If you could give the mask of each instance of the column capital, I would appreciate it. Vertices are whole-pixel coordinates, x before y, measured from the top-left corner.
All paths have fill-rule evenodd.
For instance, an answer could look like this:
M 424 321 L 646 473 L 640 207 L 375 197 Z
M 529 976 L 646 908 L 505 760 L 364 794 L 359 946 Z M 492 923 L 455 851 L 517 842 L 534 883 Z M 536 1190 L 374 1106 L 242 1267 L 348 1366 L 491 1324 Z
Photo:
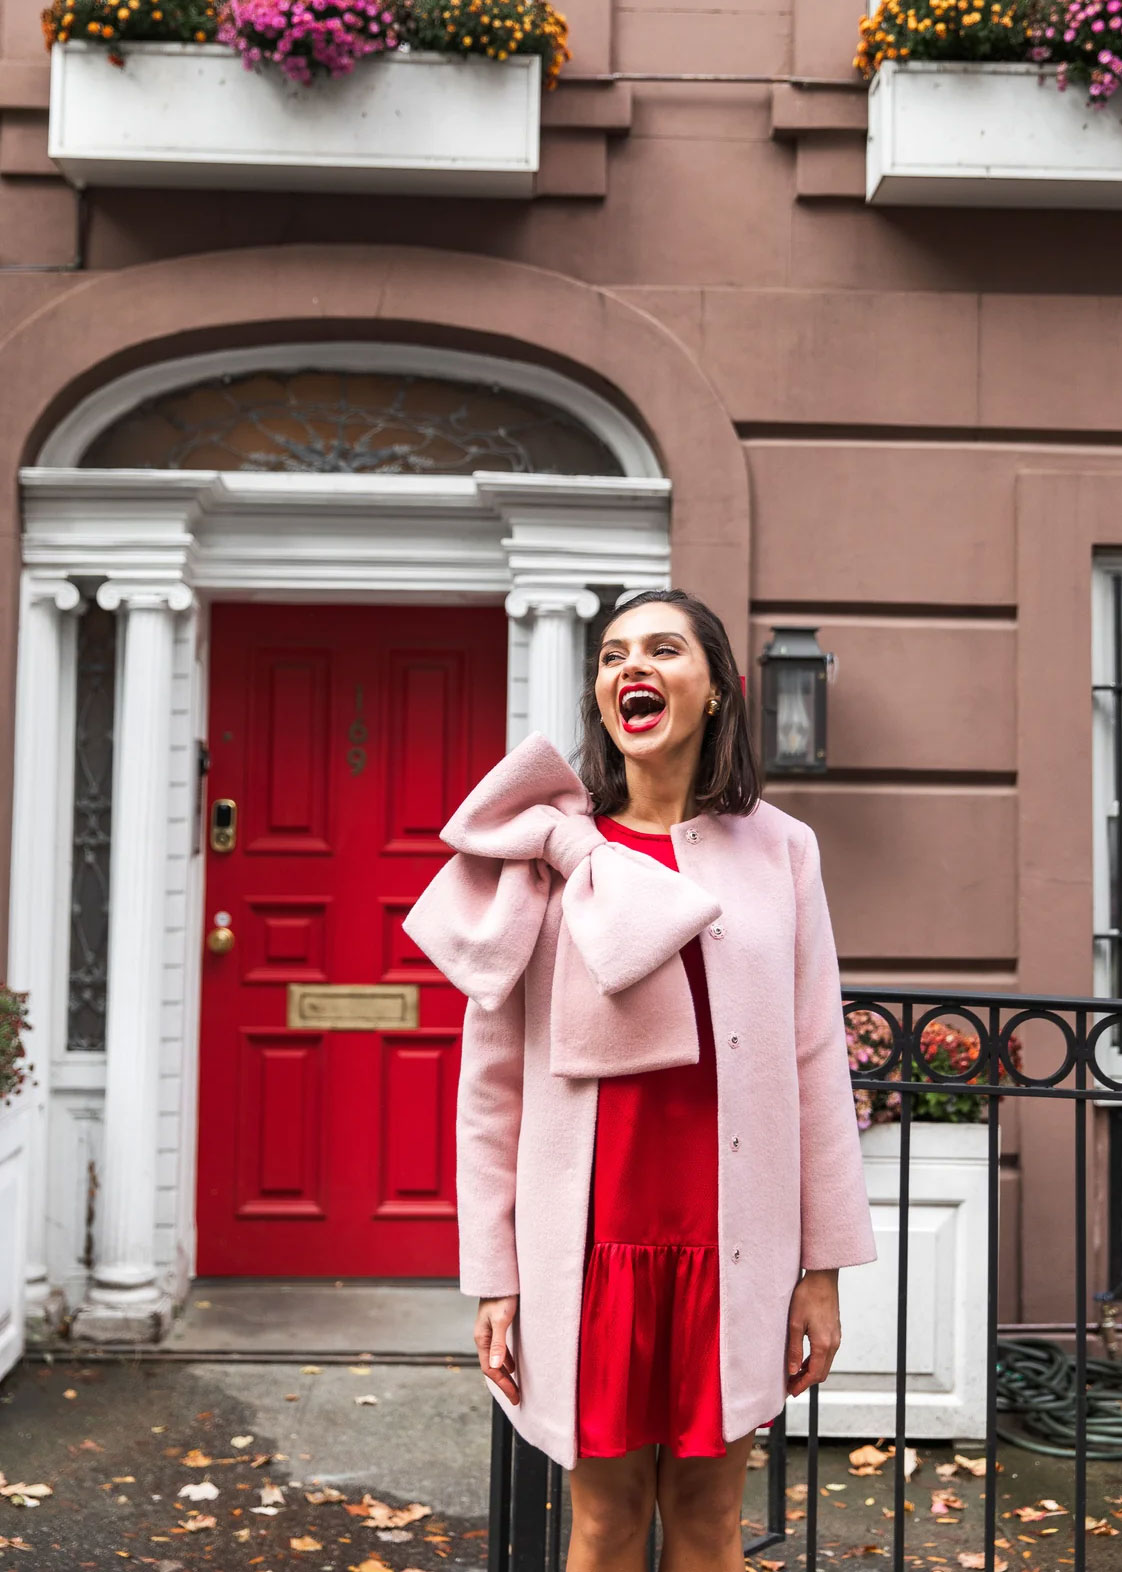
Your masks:
M 126 610 L 145 609 L 165 609 L 179 614 L 194 607 L 195 597 L 191 587 L 179 580 L 164 582 L 144 582 L 110 579 L 99 585 L 96 596 L 98 605 L 104 610 L 115 612 L 124 606 Z
M 51 601 L 59 612 L 72 613 L 85 605 L 77 584 L 66 578 L 29 576 L 27 581 L 28 593 L 32 605 Z
M 505 599 L 506 614 L 517 621 L 532 616 L 567 615 L 588 621 L 600 610 L 600 602 L 596 593 L 584 585 L 546 584 L 515 585 Z

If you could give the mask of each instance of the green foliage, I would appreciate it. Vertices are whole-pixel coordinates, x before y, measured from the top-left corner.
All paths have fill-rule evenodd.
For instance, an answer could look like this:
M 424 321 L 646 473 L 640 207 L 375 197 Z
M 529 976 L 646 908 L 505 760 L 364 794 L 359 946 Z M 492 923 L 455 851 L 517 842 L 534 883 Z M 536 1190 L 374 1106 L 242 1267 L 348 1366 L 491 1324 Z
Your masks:
M 17 993 L 0 983 L 0 1098 L 6 1103 L 10 1102 L 12 1095 L 19 1091 L 29 1076 L 29 1067 L 26 1063 L 26 1053 L 21 1039 L 23 1032 L 30 1029 L 27 1017 L 27 993 Z

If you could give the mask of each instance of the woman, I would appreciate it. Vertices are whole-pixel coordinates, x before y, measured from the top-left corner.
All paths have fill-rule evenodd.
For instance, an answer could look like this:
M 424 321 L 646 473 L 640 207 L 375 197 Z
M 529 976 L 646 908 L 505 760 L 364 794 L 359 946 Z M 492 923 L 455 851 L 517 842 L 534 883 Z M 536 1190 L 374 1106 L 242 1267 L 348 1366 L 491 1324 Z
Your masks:
M 724 626 L 702 602 L 680 591 L 649 591 L 630 599 L 605 626 L 582 700 L 581 780 L 539 733 L 517 746 L 467 797 L 441 834 L 456 851 L 412 907 L 405 930 L 467 996 L 457 1114 L 461 1289 L 480 1299 L 474 1338 L 495 1398 L 524 1437 L 571 1471 L 572 1527 L 567 1572 L 639 1572 L 655 1501 L 663 1524 L 663 1572 L 740 1571 L 740 1505 L 752 1436 L 794 1395 L 825 1378 L 840 1341 L 837 1269 L 876 1259 L 849 1078 L 838 966 L 814 833 L 761 798 L 742 691 Z

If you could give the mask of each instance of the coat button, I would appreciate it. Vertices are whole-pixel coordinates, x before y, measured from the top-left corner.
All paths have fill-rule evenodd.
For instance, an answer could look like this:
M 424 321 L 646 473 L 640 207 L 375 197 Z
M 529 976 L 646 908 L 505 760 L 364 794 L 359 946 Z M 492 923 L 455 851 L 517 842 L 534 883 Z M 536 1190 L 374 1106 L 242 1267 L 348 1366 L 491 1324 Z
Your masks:
M 734 1032 L 729 1035 L 728 1040 L 729 1045 L 734 1048 L 740 1046 L 742 1040 L 739 1033 Z
M 714 923 L 709 927 L 708 931 L 711 937 L 715 939 L 721 939 L 724 935 L 725 930 L 722 925 L 718 923 Z
M 701 839 L 700 834 L 695 828 L 690 828 L 685 831 L 685 837 L 688 842 L 696 843 Z
M 733 1249 L 732 1254 L 732 1258 L 734 1262 L 739 1261 L 740 1257 L 740 1250 L 738 1247 Z
M 734 1151 L 739 1149 L 739 1137 L 735 1135 L 731 1139 L 731 1146 Z

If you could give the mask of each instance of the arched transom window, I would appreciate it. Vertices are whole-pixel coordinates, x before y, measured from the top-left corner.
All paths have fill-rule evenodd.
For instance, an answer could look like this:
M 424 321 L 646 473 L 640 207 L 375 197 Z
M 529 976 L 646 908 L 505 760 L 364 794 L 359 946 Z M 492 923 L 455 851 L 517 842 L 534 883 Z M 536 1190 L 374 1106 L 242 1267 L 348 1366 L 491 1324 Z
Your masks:
M 133 408 L 95 439 L 82 458 L 83 467 L 423 475 L 468 475 L 475 471 L 617 476 L 623 473 L 618 458 L 602 441 L 568 413 L 544 401 L 494 385 L 420 375 L 321 370 L 226 375 L 157 396 Z

